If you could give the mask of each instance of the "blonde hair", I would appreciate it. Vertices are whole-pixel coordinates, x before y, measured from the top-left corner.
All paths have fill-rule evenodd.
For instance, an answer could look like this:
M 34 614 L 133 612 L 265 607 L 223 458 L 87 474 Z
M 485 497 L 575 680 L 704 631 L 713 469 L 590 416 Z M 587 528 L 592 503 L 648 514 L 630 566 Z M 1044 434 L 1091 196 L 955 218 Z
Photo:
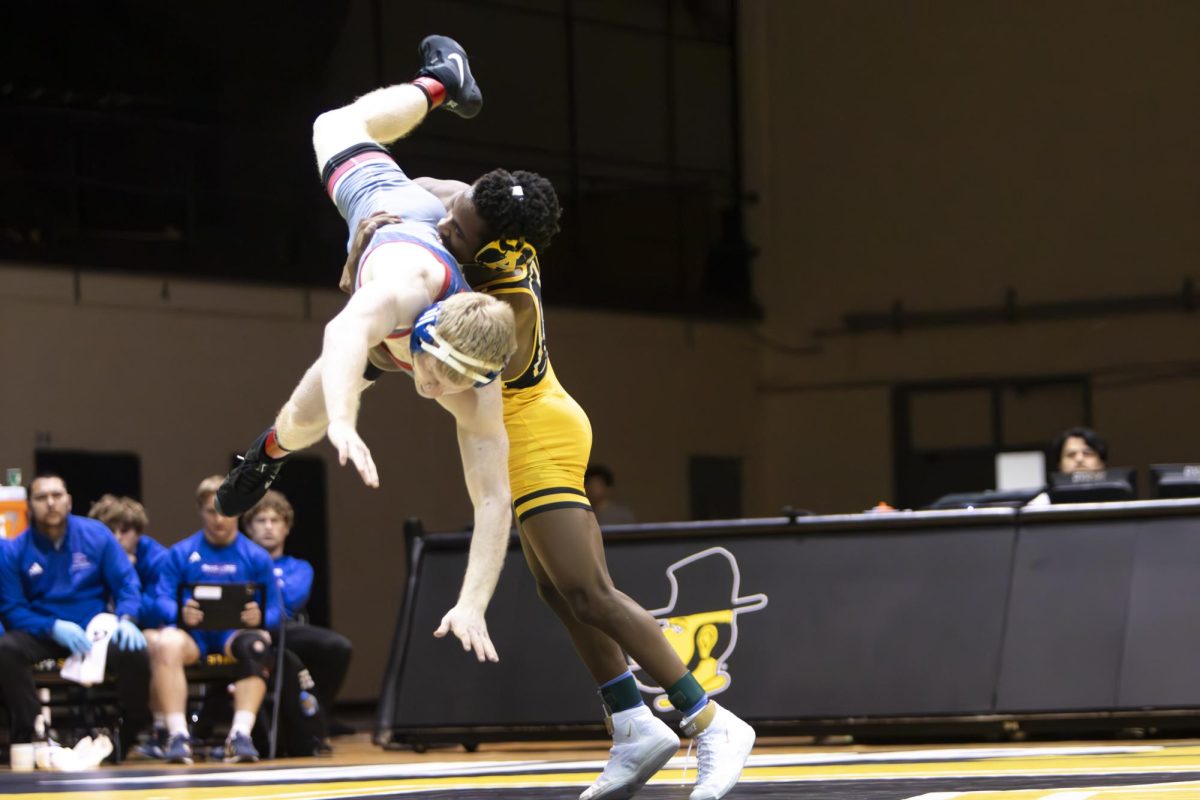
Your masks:
M 269 490 L 259 502 L 243 514 L 242 522 L 247 530 L 251 523 L 257 515 L 269 510 L 273 510 L 277 512 L 288 529 L 292 527 L 294 520 L 294 508 L 285 495 L 275 490 Z
M 435 328 L 439 335 L 456 350 L 469 357 L 493 364 L 505 365 L 517 349 L 514 313 L 509 305 L 493 297 L 475 292 L 461 292 L 442 301 Z M 463 375 L 450 366 L 438 360 L 436 368 L 442 376 L 458 382 L 462 381 Z
M 203 506 L 209 496 L 215 495 L 225 478 L 219 475 L 212 475 L 202 480 L 197 487 L 195 493 L 196 502 L 198 506 Z
M 144 532 L 148 526 L 148 517 L 143 504 L 129 497 L 120 497 L 110 494 L 105 494 L 94 503 L 89 510 L 88 516 L 101 522 L 115 532 L 118 528 L 127 526 L 131 527 L 140 534 Z

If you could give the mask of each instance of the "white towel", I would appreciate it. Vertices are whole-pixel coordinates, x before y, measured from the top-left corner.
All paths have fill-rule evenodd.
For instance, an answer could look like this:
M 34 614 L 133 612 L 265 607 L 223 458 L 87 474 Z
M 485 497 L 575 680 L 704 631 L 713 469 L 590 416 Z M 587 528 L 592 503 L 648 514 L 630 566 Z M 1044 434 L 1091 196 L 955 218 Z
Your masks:
M 87 626 L 86 633 L 92 644 L 91 650 L 84 656 L 73 654 L 67 658 L 61 671 L 61 675 L 64 679 L 73 681 L 89 687 L 104 681 L 109 640 L 119 623 L 117 617 L 110 613 L 102 613 L 95 616 Z

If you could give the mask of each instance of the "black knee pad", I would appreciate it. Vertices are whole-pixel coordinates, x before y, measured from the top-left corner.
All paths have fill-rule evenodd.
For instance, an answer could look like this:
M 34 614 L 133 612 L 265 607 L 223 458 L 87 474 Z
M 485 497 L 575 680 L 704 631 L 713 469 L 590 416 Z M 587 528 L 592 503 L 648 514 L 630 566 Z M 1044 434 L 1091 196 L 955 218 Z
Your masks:
M 265 632 L 258 630 L 246 630 L 237 634 L 230 647 L 230 653 L 236 661 L 235 672 L 238 680 L 250 677 L 259 677 L 265 681 L 270 679 L 273 658 L 269 641 Z

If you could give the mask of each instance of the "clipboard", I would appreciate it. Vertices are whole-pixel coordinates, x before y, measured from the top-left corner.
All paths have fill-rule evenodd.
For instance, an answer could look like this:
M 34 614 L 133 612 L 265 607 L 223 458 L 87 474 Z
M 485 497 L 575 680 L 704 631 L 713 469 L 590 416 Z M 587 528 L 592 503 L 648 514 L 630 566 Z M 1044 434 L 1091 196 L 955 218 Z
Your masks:
M 198 626 L 190 627 L 182 624 L 180 619 L 181 626 L 193 630 L 228 630 L 246 627 L 241 620 L 241 615 L 246 603 L 255 601 L 263 608 L 262 587 L 259 583 L 234 582 L 232 583 L 203 583 L 185 584 L 180 587 L 180 606 L 182 606 L 184 593 L 187 592 L 191 598 L 196 600 L 204 614 L 204 618 Z

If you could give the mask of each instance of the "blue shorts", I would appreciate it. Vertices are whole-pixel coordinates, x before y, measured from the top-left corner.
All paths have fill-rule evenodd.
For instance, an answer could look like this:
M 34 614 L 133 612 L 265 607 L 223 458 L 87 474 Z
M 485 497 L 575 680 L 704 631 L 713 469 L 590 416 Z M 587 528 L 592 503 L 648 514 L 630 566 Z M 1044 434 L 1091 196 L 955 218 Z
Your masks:
M 188 631 L 200 650 L 200 661 L 204 661 L 208 655 L 215 654 L 224 655 L 226 646 L 239 629 L 219 631 L 198 630 Z

